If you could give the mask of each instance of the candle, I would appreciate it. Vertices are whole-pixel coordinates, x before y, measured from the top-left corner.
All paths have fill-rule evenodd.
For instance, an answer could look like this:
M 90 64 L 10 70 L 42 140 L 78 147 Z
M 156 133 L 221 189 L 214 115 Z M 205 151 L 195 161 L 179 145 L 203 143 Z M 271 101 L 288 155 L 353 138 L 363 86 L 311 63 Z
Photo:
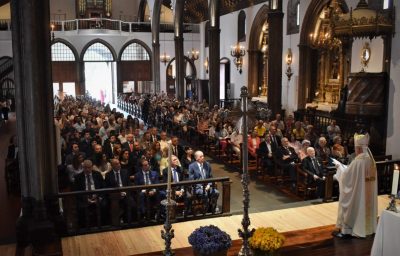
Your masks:
M 171 158 L 172 152 L 171 147 L 171 143 L 168 143 L 168 171 L 167 188 L 167 199 L 169 200 L 171 189 L 171 161 L 172 163 Z
M 399 171 L 397 168 L 395 171 L 394 169 L 393 178 L 392 187 L 391 194 L 393 195 L 397 195 L 398 189 L 399 175 Z

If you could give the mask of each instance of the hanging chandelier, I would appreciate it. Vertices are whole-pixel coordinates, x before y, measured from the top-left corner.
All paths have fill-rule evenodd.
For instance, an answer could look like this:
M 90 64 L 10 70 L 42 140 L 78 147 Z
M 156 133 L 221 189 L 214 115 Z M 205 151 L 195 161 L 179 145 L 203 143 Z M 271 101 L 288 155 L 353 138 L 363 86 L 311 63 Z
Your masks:
M 243 59 L 243 55 L 244 57 L 246 53 L 245 51 L 245 47 L 240 45 L 239 42 L 234 46 L 231 46 L 231 56 L 234 57 L 234 62 L 240 74 L 242 73 Z

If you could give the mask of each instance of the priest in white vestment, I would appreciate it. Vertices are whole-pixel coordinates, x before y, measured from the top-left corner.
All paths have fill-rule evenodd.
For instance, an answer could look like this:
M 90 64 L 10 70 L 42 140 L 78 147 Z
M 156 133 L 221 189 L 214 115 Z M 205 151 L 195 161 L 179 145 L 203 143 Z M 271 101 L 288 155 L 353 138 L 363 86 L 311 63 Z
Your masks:
M 339 183 L 339 189 L 340 193 L 339 197 L 338 216 L 336 225 L 339 230 L 339 232 L 333 234 L 338 237 L 354 236 L 357 237 L 365 237 L 375 233 L 377 224 L 377 173 L 375 161 L 368 147 L 369 135 L 357 134 L 354 135 L 355 151 L 356 157 L 348 167 L 343 165 L 336 161 L 337 172 L 335 176 Z

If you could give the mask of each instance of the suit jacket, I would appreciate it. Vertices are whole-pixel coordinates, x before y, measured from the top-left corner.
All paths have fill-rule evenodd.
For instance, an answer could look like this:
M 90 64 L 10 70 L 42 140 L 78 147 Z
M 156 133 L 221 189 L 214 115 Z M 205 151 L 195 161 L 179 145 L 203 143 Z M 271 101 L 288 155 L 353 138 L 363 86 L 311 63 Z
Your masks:
M 178 177 L 179 181 L 183 181 L 184 179 L 183 175 L 183 171 L 182 171 L 181 167 L 178 166 L 175 168 L 178 175 Z M 162 172 L 163 174 L 163 183 L 167 183 L 168 177 L 168 167 L 166 168 L 164 168 Z M 173 182 L 173 176 L 171 172 L 171 182 Z
M 73 186 L 75 191 L 85 191 L 86 189 L 86 176 L 84 172 L 81 172 L 81 173 L 75 176 L 74 186 Z M 99 189 L 104 188 L 105 185 L 104 182 L 102 175 L 98 172 L 96 171 L 92 171 L 92 177 L 94 184 L 95 189 Z
M 189 165 L 189 180 L 195 180 L 202 179 L 201 173 L 199 165 L 197 161 L 195 161 Z M 206 179 L 211 178 L 212 178 L 212 171 L 211 166 L 208 162 L 204 162 L 203 165 L 203 169 L 205 173 Z
M 181 159 L 185 154 L 185 152 L 182 146 L 178 144 L 177 147 L 177 153 L 173 151 L 175 151 L 175 150 L 173 146 L 172 147 L 172 153 L 178 157 L 178 159 Z
M 277 135 L 269 135 L 270 139 L 271 137 L 271 142 L 272 150 L 274 153 L 278 151 L 278 150 L 281 146 L 281 137 Z
M 16 147 L 17 149 L 16 145 L 10 145 L 8 146 L 7 159 L 18 159 L 18 152 L 16 152 Z
M 108 140 L 110 139 L 108 139 L 104 141 L 103 147 L 103 151 L 106 155 L 108 159 L 112 159 L 114 157 L 113 150 L 113 145 L 117 144 L 118 143 L 120 142 L 118 141 L 117 141 L 113 144 Z
M 115 170 L 112 170 L 107 173 L 106 172 L 105 180 L 105 184 L 107 188 L 119 187 L 119 184 L 118 184 L 116 175 L 114 171 Z M 123 186 L 130 186 L 131 184 L 127 171 L 128 170 L 122 169 L 121 168 L 120 173 L 121 181 Z
M 280 163 L 285 165 L 289 164 L 293 162 L 297 162 L 298 158 L 298 157 L 294 149 L 295 148 L 289 147 L 287 149 L 284 147 L 279 147 L 277 151 L 277 159 L 278 159 Z M 289 155 L 291 157 L 287 158 L 289 159 L 283 160 L 283 156 L 287 156 Z
M 259 156 L 263 158 L 267 158 L 269 153 L 272 153 L 268 148 L 267 143 L 266 141 L 262 141 L 259 145 L 258 151 L 257 152 Z M 272 152 L 272 143 L 271 145 L 271 150 Z
M 135 179 L 135 185 L 145 185 L 145 181 L 143 173 L 143 172 L 141 169 L 136 172 Z M 158 184 L 159 182 L 159 177 L 158 172 L 150 170 L 149 171 L 149 177 L 151 181 L 151 184 Z
M 121 148 L 124 150 L 127 149 L 125 150 L 129 150 L 130 154 L 131 153 L 134 151 L 130 149 L 130 145 L 128 141 L 127 141 L 121 144 Z
M 153 135 L 151 135 L 150 138 L 150 142 L 153 143 L 156 141 L 160 141 L 160 139 L 161 139 L 159 135 L 156 135 L 154 139 Z
M 318 175 L 316 176 L 322 177 L 324 173 L 324 171 L 322 163 L 316 157 L 315 160 L 316 164 L 314 165 L 310 156 L 308 156 L 304 158 L 302 162 L 302 169 L 306 172 L 312 177 L 314 176 L 312 175 Z

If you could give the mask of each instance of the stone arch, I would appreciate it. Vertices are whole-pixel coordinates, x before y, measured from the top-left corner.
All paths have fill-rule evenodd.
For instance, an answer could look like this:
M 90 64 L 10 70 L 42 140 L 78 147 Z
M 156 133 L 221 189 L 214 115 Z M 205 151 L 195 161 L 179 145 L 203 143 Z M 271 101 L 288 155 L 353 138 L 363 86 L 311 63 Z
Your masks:
M 269 9 L 268 5 L 263 5 L 259 10 L 256 15 L 251 27 L 249 38 L 248 51 L 249 55 L 248 60 L 248 90 L 250 96 L 258 96 L 258 69 L 260 46 L 260 42 L 259 38 L 262 31 L 263 26 L 267 20 Z
M 310 32 L 312 34 L 316 23 L 323 8 L 330 4 L 331 0 L 312 0 L 305 14 L 305 16 L 301 26 L 300 38 L 299 51 L 299 62 L 298 95 L 298 104 L 297 108 L 301 109 L 305 108 L 307 101 L 309 101 L 311 97 L 311 89 L 312 79 L 313 65 L 316 61 L 317 56 L 317 50 L 313 49 L 310 44 L 309 39 Z M 344 13 L 348 12 L 348 8 L 345 0 L 338 0 L 339 5 Z
M 80 61 L 83 62 L 84 60 L 84 56 L 86 52 L 89 47 L 96 43 L 100 43 L 102 44 L 109 49 L 113 57 L 113 61 L 116 61 L 117 59 L 117 55 L 113 47 L 109 43 L 104 40 L 98 38 L 93 40 L 89 42 L 88 42 L 82 50 L 80 56 Z
M 56 43 L 60 43 L 64 44 L 71 50 L 74 55 L 75 59 L 75 61 L 79 61 L 80 59 L 78 52 L 74 46 L 68 41 L 64 39 L 60 38 L 56 38 L 51 42 L 51 46 L 52 45 Z
M 121 61 L 122 55 L 125 49 L 130 45 L 134 43 L 136 43 L 140 45 L 145 49 L 148 54 L 150 58 L 150 62 L 152 59 L 152 52 L 149 46 L 144 42 L 138 39 L 132 39 L 124 44 L 121 49 L 118 56 L 118 61 Z

